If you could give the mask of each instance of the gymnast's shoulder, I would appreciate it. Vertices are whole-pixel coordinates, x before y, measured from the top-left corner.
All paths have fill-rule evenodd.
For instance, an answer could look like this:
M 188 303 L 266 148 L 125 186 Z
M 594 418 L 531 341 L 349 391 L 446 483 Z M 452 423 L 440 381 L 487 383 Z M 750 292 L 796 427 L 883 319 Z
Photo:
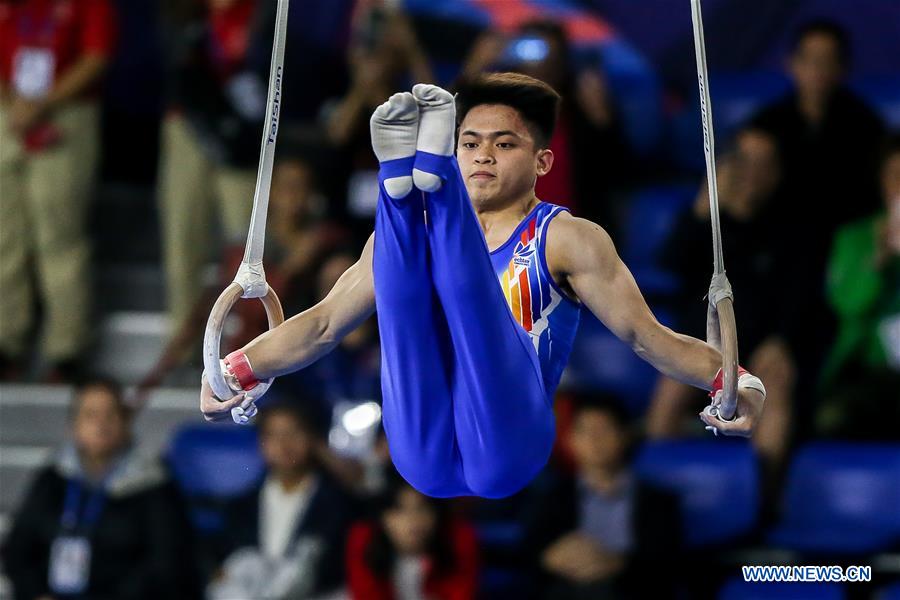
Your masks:
M 571 273 L 588 268 L 594 269 L 606 266 L 614 266 L 617 256 L 615 248 L 609 235 L 603 227 L 587 219 L 576 217 L 565 211 L 551 220 L 548 226 L 546 241 L 546 260 L 552 273 Z

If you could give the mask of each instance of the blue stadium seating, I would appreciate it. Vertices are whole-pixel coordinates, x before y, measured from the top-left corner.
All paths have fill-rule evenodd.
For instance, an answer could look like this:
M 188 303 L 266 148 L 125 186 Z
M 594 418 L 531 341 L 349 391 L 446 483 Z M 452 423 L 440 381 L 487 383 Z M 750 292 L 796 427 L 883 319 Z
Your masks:
M 759 110 L 785 93 L 789 90 L 789 82 L 783 74 L 769 71 L 753 71 L 733 73 L 723 72 L 711 74 L 710 90 L 716 147 L 717 153 L 725 149 L 734 133 Z M 702 126 L 699 102 L 699 90 L 687 98 L 685 107 L 671 118 L 671 157 L 676 164 L 686 169 L 700 173 L 705 169 Z
M 718 439 L 656 442 L 646 444 L 640 451 L 636 461 L 636 471 L 643 480 L 671 490 L 679 496 L 685 540 L 689 547 L 707 546 L 724 543 L 750 533 L 757 520 L 759 504 L 759 489 L 757 460 L 750 444 L 746 440 Z
M 894 131 L 900 130 L 900 75 L 885 75 L 883 76 L 872 76 L 856 79 L 851 84 L 851 88 L 866 100 L 871 107 L 880 115 L 890 129 Z
M 808 582 L 796 583 L 749 583 L 739 579 L 733 579 L 726 583 L 721 590 L 718 596 L 719 600 L 842 600 L 845 596 L 845 590 L 841 585 L 830 583 L 812 583 Z
M 875 596 L 876 600 L 900 600 L 900 582 L 898 582 L 880 590 Z
M 632 197 L 626 214 L 620 254 L 631 271 L 643 293 L 650 296 L 670 294 L 678 290 L 678 282 L 675 277 L 661 269 L 658 264 L 660 254 L 680 216 L 691 204 L 697 193 L 697 187 L 693 185 L 672 185 L 648 188 L 640 191 Z
M 713 109 L 714 124 L 718 140 L 724 142 L 730 139 L 739 127 L 748 121 L 762 108 L 790 91 L 790 81 L 783 73 L 768 71 L 751 71 L 747 72 L 727 73 L 721 72 L 711 76 L 710 92 Z
M 194 525 L 200 532 L 213 532 L 220 529 L 222 520 L 221 511 L 224 500 L 247 491 L 263 477 L 264 463 L 258 451 L 255 429 L 228 425 L 221 426 L 205 425 L 189 425 L 182 428 L 174 435 L 166 457 L 177 483 L 189 501 L 190 515 Z
M 802 447 L 794 457 L 789 472 L 784 501 L 785 514 L 782 521 L 770 534 L 770 541 L 779 546 L 800 551 L 849 554 L 879 551 L 900 541 L 900 445 L 817 443 Z
M 264 465 L 257 448 L 256 431 L 252 428 L 232 426 L 190 425 L 182 428 L 174 436 L 167 455 L 175 477 L 184 492 L 190 496 L 210 496 L 225 497 L 237 495 L 247 490 L 262 477 Z
M 635 354 L 632 349 L 622 342 L 588 311 L 583 311 L 581 321 L 567 369 L 565 383 L 574 388 L 607 392 L 615 395 L 624 401 L 629 412 L 634 415 L 641 415 L 645 410 L 657 378 L 655 369 Z

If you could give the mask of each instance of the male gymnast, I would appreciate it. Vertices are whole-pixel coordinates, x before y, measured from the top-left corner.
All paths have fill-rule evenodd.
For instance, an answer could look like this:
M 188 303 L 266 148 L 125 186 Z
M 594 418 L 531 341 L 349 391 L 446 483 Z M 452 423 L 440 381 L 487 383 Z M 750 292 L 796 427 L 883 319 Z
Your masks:
M 418 491 L 437 497 L 468 495 L 496 498 L 521 490 L 547 462 L 556 433 L 551 401 L 572 346 L 582 305 L 663 374 L 721 395 L 721 353 L 703 341 L 676 333 L 658 323 L 603 228 L 535 197 L 535 180 L 551 171 L 554 155 L 547 147 L 554 128 L 560 97 L 548 84 L 518 73 L 485 74 L 463 85 L 455 97 L 437 86 L 418 84 L 409 92 L 396 94 L 375 110 L 370 122 L 374 152 L 380 163 L 376 226 L 357 263 L 346 271 L 325 299 L 225 358 L 226 379 L 237 394 L 229 399 L 217 399 L 204 379 L 200 407 L 208 420 L 225 420 L 234 408 L 244 423 L 255 413 L 254 390 L 259 382 L 308 366 L 329 351 L 377 309 L 382 351 L 383 422 L 395 467 Z M 761 416 L 766 392 L 759 379 L 741 370 L 737 416 L 730 423 L 701 412 L 707 426 L 728 435 L 748 436 Z

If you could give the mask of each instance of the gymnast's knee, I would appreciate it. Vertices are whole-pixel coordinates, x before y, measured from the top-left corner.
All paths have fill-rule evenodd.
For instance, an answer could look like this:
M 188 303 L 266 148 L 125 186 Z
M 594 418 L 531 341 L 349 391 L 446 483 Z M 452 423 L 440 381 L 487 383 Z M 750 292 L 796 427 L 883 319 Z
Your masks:
M 477 496 L 490 499 L 498 499 L 510 496 L 523 489 L 540 469 L 541 465 L 533 465 L 533 468 L 525 469 L 520 468 L 508 469 L 498 468 L 480 464 L 478 469 L 469 469 L 466 473 L 466 482 L 472 493 Z
M 464 468 L 466 483 L 475 495 L 492 499 L 508 497 L 523 489 L 547 463 L 552 445 L 552 439 L 545 451 L 541 450 L 535 453 L 509 451 L 485 458 L 472 465 L 465 463 Z
M 457 476 L 459 469 L 456 465 L 440 467 L 435 465 L 428 465 L 423 462 L 421 456 L 413 457 L 411 461 L 398 460 L 395 455 L 393 461 L 398 472 L 411 486 L 424 495 L 436 498 L 445 498 L 461 496 L 469 496 L 473 494 L 462 479 Z

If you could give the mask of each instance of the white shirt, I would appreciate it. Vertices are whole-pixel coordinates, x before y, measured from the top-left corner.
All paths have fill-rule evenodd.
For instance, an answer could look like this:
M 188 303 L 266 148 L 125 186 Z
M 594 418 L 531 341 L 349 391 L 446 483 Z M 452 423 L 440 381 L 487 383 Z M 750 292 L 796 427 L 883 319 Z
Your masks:
M 262 554 L 269 557 L 282 557 L 288 552 L 292 536 L 308 507 L 310 500 L 317 488 L 318 479 L 312 474 L 309 479 L 290 492 L 285 492 L 280 483 L 271 476 L 267 478 L 261 490 L 259 543 Z
M 423 559 L 419 556 L 406 556 L 401 554 L 397 556 L 395 567 L 394 577 L 395 589 L 398 600 L 424 600 L 424 593 L 425 567 Z

